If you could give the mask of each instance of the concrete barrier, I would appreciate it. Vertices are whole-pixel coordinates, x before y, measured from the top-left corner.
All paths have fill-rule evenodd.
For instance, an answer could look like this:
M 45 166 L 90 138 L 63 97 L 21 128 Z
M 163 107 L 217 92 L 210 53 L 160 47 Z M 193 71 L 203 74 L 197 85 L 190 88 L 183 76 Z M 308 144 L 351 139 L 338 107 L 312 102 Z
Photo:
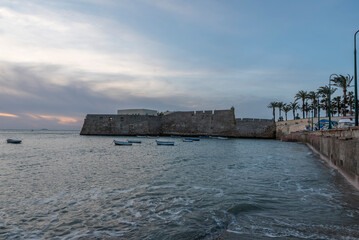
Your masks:
M 341 129 L 336 129 L 324 131 L 306 132 L 300 132 L 292 133 L 282 137 L 281 140 L 286 141 L 290 141 L 306 143 L 311 149 L 319 154 L 323 159 L 327 161 L 330 166 L 336 169 L 354 186 L 359 190 L 359 127 L 351 127 L 353 128 Z

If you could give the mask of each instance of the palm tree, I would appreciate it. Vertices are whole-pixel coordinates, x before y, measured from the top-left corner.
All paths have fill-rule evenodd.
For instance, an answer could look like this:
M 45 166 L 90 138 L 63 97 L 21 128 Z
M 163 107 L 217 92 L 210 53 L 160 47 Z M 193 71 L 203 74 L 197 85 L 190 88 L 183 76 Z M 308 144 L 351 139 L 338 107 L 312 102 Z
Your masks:
M 344 111 L 343 116 L 346 116 L 347 97 L 347 90 L 351 83 L 353 79 L 353 76 L 351 76 L 348 74 L 347 76 L 339 75 L 339 77 L 337 77 L 331 80 L 333 83 L 333 85 L 338 87 L 342 88 L 343 92 L 343 103 Z
M 317 104 L 317 100 L 319 96 L 319 94 L 317 92 L 311 91 L 308 94 L 308 98 L 312 101 L 312 105 L 314 110 L 314 117 L 317 117 L 317 107 L 316 109 Z
M 281 117 L 281 113 L 283 109 L 284 105 L 284 103 L 282 102 L 277 102 L 277 106 L 279 110 L 279 117 Z
M 340 113 L 342 109 L 341 110 L 342 106 L 341 98 L 342 97 L 338 96 L 334 98 L 333 99 L 333 106 L 336 111 L 337 111 L 338 115 L 338 117 Z M 345 113 L 345 110 L 344 111 Z
M 352 114 L 353 110 L 352 112 L 354 106 L 353 106 L 355 101 L 354 96 L 354 94 L 351 90 L 349 93 L 348 91 L 347 98 L 347 102 L 349 106 L 349 114 L 352 115 Z
M 306 100 L 308 95 L 307 91 L 300 90 L 295 96 L 296 101 L 297 100 L 301 99 L 302 101 L 302 106 L 303 118 L 305 118 L 305 100 Z
M 311 110 L 311 105 L 307 103 L 309 102 L 306 100 L 304 105 L 304 109 L 306 114 L 305 113 L 306 117 L 307 119 L 309 115 L 309 111 Z
M 270 102 L 268 106 L 266 107 L 271 108 L 273 109 L 273 121 L 275 121 L 275 109 L 277 106 L 277 102 Z
M 287 113 L 292 109 L 291 106 L 292 105 L 286 104 L 283 105 L 283 110 L 285 113 L 285 121 L 287 121 Z
M 317 89 L 319 95 L 325 99 L 321 100 L 321 104 L 322 102 L 323 104 L 322 106 L 325 111 L 326 109 L 326 116 L 328 117 L 329 108 L 328 110 L 329 103 L 329 90 L 332 95 L 337 89 L 335 88 L 329 88 L 329 86 L 322 86 Z
M 296 102 L 290 102 L 290 104 L 289 104 L 291 108 L 291 109 L 293 112 L 293 121 L 295 118 L 295 113 L 298 108 L 299 110 L 299 107 L 298 102 L 294 101 Z

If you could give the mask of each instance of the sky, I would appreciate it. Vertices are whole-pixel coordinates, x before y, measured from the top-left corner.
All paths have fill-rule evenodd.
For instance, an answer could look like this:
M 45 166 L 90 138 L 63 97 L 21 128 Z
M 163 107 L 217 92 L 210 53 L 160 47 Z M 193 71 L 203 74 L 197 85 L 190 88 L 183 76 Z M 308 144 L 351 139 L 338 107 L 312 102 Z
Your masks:
M 149 0 L 0 0 L 0 129 L 80 129 L 86 114 L 116 114 L 117 109 L 144 108 L 163 111 L 212 110 L 235 108 L 236 117 L 272 118 L 272 110 L 266 107 L 272 101 L 292 102 L 298 90 L 312 91 L 327 84 L 332 73 L 353 75 L 353 35 L 359 28 L 359 0 Z

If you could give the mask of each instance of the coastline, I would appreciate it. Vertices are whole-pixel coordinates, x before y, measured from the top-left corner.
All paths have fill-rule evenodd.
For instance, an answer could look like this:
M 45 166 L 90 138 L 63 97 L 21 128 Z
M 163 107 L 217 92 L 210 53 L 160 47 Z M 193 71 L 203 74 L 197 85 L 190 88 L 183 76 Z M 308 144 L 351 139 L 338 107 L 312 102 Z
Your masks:
M 357 146 L 359 146 L 359 127 L 350 127 L 352 128 L 339 129 L 335 129 L 323 131 L 305 132 L 294 132 L 281 136 L 276 139 L 289 142 L 301 142 L 307 145 L 311 150 L 319 155 L 321 159 L 325 160 L 330 167 L 336 170 L 354 187 L 359 191 L 359 150 Z

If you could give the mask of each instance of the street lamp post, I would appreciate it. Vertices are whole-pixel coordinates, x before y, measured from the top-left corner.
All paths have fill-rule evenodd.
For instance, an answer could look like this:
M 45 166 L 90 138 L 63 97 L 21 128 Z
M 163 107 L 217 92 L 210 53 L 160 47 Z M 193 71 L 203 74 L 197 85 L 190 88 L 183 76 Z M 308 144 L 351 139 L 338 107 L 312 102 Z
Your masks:
M 328 93 L 329 98 L 328 109 L 329 121 L 329 125 L 328 129 L 332 129 L 331 116 L 331 80 L 332 76 L 340 77 L 336 74 L 331 74 L 329 78 L 329 95 Z
M 355 126 L 358 126 L 358 101 L 357 84 L 357 67 L 356 50 L 356 36 L 359 31 L 359 30 L 355 32 L 354 37 L 354 83 L 355 103 Z
M 318 105 L 317 103 L 318 107 L 318 130 L 320 130 L 320 111 L 319 100 L 319 96 L 318 99 Z
M 314 131 L 314 123 L 313 125 L 314 121 L 314 108 L 316 107 L 314 107 L 311 112 L 312 112 L 312 117 L 311 121 L 312 119 L 311 126 L 311 130 Z

